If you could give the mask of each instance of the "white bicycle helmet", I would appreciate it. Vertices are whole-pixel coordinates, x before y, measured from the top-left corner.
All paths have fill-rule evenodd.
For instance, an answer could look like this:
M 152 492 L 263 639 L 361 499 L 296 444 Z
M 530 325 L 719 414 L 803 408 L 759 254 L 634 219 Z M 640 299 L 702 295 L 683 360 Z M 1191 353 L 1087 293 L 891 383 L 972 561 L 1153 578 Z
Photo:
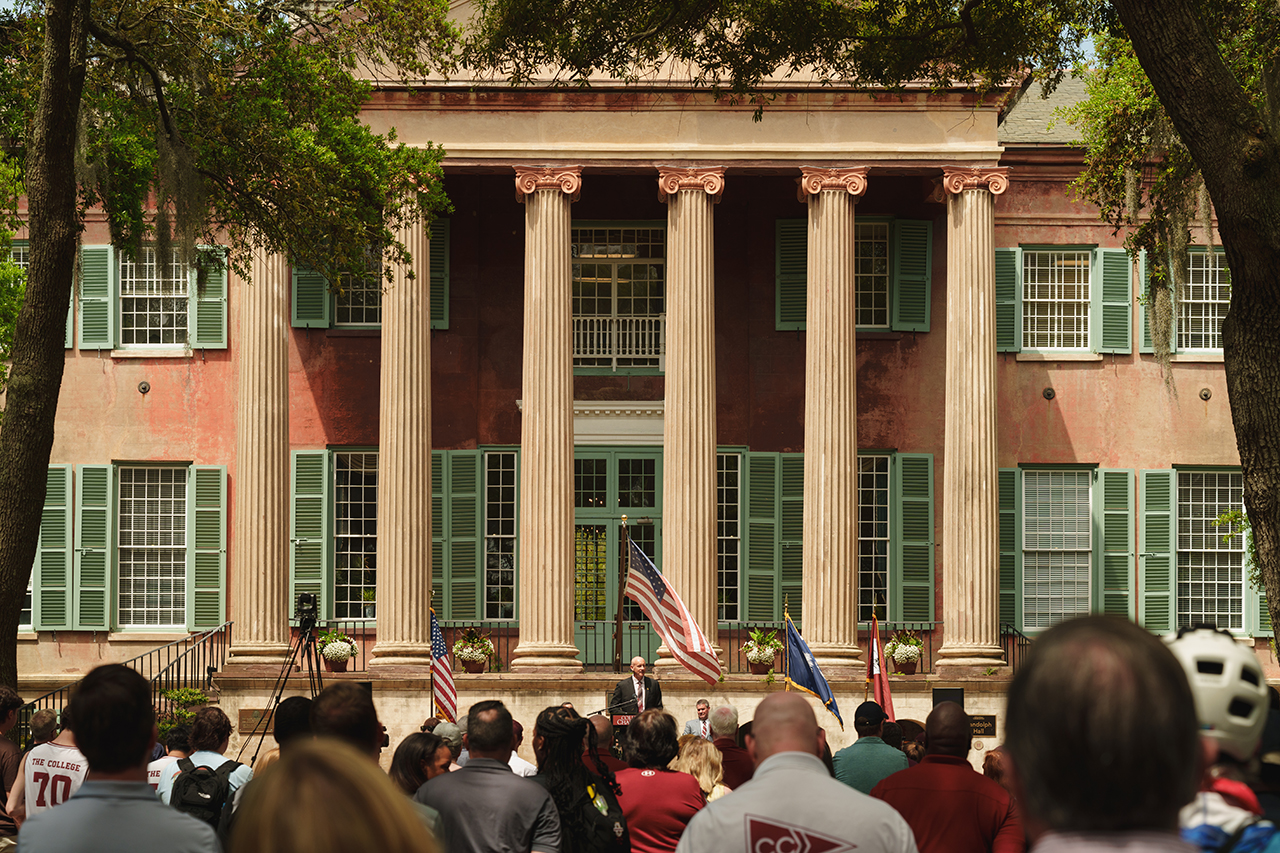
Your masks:
M 1197 714 L 1203 733 L 1217 740 L 1222 751 L 1242 762 L 1250 760 L 1256 751 L 1266 722 L 1269 705 L 1268 691 L 1259 662 L 1252 650 L 1239 644 L 1227 633 L 1211 627 L 1183 628 L 1169 647 L 1184 668 L 1194 696 Z

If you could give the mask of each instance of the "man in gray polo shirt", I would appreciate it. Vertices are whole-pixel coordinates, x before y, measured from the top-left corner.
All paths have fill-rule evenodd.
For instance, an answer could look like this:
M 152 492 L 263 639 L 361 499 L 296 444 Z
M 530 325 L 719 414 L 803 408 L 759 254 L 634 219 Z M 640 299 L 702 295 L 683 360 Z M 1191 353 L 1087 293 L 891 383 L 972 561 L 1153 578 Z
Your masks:
M 863 703 L 855 710 L 854 727 L 859 737 L 856 742 L 836 753 L 833 760 L 836 779 L 867 794 L 883 779 L 892 774 L 907 768 L 908 762 L 905 753 L 885 743 L 881 737 L 887 716 L 881 706 L 875 702 L 869 701 Z
M 77 689 L 71 703 L 77 745 L 88 761 L 89 771 L 85 782 L 66 803 L 53 810 L 36 814 L 21 826 L 19 846 L 23 853 L 110 853 L 115 850 L 139 853 L 220 853 L 213 828 L 160 802 L 147 782 L 147 767 L 157 734 L 149 682 L 132 669 L 116 664 L 99 667 L 88 674 Z
M 444 845 L 447 853 L 487 853 L 491 851 L 536 851 L 540 853 L 560 853 L 561 831 L 559 815 L 550 794 L 540 785 L 513 773 L 508 763 L 514 747 L 513 721 L 509 710 L 499 701 L 484 701 L 470 707 L 464 743 L 470 757 L 466 765 L 455 772 L 442 774 L 424 783 L 413 798 L 440 812 Z

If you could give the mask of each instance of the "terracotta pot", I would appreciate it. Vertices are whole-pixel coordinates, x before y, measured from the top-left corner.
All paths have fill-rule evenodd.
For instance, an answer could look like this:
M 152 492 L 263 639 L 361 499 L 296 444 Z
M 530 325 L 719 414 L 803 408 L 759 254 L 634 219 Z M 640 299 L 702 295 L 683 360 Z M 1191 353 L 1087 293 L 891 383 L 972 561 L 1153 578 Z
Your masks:
M 462 664 L 465 671 L 473 674 L 486 672 L 487 667 L 487 661 L 483 660 L 469 660 L 463 659 Z
M 774 668 L 773 662 L 765 663 L 756 663 L 748 661 L 749 672 L 752 674 L 761 675 L 767 674 L 769 670 Z
M 912 675 L 916 672 L 918 661 L 902 662 L 895 661 L 895 667 L 900 674 L 907 675 Z
M 327 671 L 334 672 L 346 672 L 348 665 L 348 659 L 336 661 L 324 658 L 325 667 Z

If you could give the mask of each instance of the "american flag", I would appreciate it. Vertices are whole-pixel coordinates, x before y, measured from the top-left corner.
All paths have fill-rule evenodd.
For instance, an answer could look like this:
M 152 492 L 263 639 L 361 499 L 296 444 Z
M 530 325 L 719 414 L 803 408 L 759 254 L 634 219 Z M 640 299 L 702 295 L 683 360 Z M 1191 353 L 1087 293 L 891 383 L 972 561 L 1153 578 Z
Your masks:
M 432 672 L 433 677 L 432 682 L 433 698 L 440 715 L 449 722 L 456 722 L 457 712 L 457 695 L 452 673 L 452 668 L 446 644 L 433 607 L 431 613 L 431 639 L 433 663 Z
M 713 685 L 718 683 L 721 675 L 720 663 L 713 648 L 675 591 L 668 586 L 665 579 L 649 558 L 633 540 L 629 542 L 629 569 L 624 591 L 627 596 L 636 602 L 672 653 L 673 657 L 684 667 Z

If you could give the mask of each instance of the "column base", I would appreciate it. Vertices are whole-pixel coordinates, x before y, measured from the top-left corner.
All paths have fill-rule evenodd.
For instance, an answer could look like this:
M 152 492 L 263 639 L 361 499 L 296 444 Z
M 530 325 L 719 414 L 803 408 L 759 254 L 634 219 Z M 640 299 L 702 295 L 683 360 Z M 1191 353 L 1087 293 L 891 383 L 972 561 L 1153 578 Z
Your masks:
M 655 677 L 660 676 L 665 679 L 678 679 L 686 677 L 692 680 L 704 680 L 687 669 L 671 654 L 670 650 L 665 644 L 661 644 L 656 651 L 652 665 Z M 721 663 L 721 671 L 724 672 L 724 650 L 716 644 L 712 647 Z M 623 661 L 624 666 L 628 665 L 630 661 Z
M 268 666 L 281 667 L 289 656 L 291 651 L 291 646 L 287 643 L 234 643 L 229 650 L 226 665 L 231 666 Z
M 852 680 L 865 677 L 866 664 L 863 658 L 863 650 L 855 644 L 829 643 L 811 643 L 810 648 L 814 661 L 828 682 Z
M 575 645 L 552 643 L 520 642 L 511 653 L 510 671 L 532 673 L 565 672 L 583 672 L 582 662 L 578 660 L 579 650 Z
M 938 653 L 936 668 L 940 674 L 949 671 L 957 675 L 976 674 L 965 671 L 971 669 L 985 670 L 993 667 L 997 668 L 1007 666 L 1003 648 L 998 645 L 976 644 L 962 644 L 948 645 L 944 644 Z
M 430 670 L 433 664 L 430 644 L 403 642 L 377 642 L 372 650 L 369 662 L 370 667 L 394 667 Z

